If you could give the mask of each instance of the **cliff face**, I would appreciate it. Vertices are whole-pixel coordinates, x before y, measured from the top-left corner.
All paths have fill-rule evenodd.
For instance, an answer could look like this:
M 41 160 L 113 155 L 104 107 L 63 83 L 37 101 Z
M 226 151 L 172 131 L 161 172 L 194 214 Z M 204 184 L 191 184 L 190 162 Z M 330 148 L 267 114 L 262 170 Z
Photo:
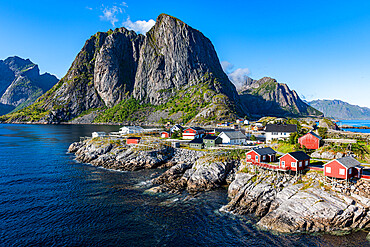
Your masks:
M 106 106 L 111 107 L 126 97 L 125 94 L 133 92 L 135 81 L 135 76 L 137 71 L 140 54 L 140 49 L 143 43 L 144 37 L 143 35 L 137 35 L 135 32 L 120 28 L 110 35 L 103 41 L 103 45 L 97 54 L 93 73 L 94 79 L 94 86 L 96 90 Z
M 39 97 L 53 86 L 58 80 L 56 77 L 47 73 L 40 75 L 40 71 L 37 65 L 32 63 L 29 59 L 24 59 L 17 57 L 10 57 L 2 61 L 0 59 L 0 92 L 1 114 L 5 114 L 14 109 L 20 109 L 31 104 Z
M 281 117 L 288 116 L 322 116 L 322 113 L 303 102 L 295 91 L 290 89 L 286 84 L 279 83 L 274 79 L 269 77 L 265 77 L 259 80 L 248 79 L 239 91 L 242 102 L 252 115 L 257 116 L 277 116 Z
M 157 105 L 166 102 L 177 93 L 176 91 L 180 89 L 197 85 L 201 83 L 207 83 L 214 92 L 227 95 L 233 101 L 237 103 L 238 99 L 235 87 L 228 79 L 226 75 L 223 71 L 216 53 L 211 41 L 200 32 L 196 30 L 179 20 L 170 16 L 162 14 L 157 19 L 155 26 L 146 34 L 146 38 L 140 56 L 138 73 L 137 71 L 134 93 L 135 98 Z
M 338 100 L 316 100 L 309 102 L 310 105 L 323 112 L 326 117 L 327 117 L 344 120 L 369 120 L 370 118 L 370 108 L 357 106 L 358 105 L 354 105 Z
M 12 115 L 5 121 L 30 121 L 53 122 L 68 121 L 84 114 L 88 111 L 97 110 L 99 114 L 96 120 L 104 122 L 125 120 L 123 116 L 129 116 L 136 120 L 154 122 L 158 115 L 166 119 L 180 119 L 184 122 L 191 120 L 204 110 L 208 109 L 206 118 L 221 119 L 235 116 L 236 112 L 244 114 L 243 109 L 239 108 L 239 97 L 234 85 L 230 81 L 222 69 L 212 43 L 200 32 L 194 29 L 177 19 L 168 15 L 162 14 L 157 19 L 155 26 L 144 36 L 122 28 L 111 30 L 105 33 L 98 33 L 87 40 L 64 78 L 33 105 L 21 112 Z M 202 121 L 206 120 L 204 114 L 197 118 Z M 139 117 L 138 110 L 147 111 Z M 186 107 L 178 107 L 186 101 Z M 33 116 L 28 116 L 31 111 Z

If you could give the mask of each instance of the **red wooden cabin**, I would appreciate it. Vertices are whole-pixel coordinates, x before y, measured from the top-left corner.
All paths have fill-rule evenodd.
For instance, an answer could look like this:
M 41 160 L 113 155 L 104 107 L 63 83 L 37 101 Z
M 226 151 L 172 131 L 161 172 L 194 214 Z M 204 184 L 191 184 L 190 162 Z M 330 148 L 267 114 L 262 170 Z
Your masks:
M 354 157 L 347 156 L 349 157 L 345 157 L 338 159 L 333 160 L 329 162 L 324 165 L 324 175 L 330 177 L 342 179 L 348 179 L 354 177 L 361 178 L 363 168 L 360 166 L 360 162 L 353 158 Z
M 183 139 L 191 139 L 202 138 L 205 133 L 205 130 L 203 128 L 197 127 L 192 127 L 185 129 L 183 132 Z
M 250 161 L 259 163 L 260 162 L 272 162 L 276 160 L 276 151 L 268 147 L 266 148 L 260 148 L 252 150 L 246 153 L 246 156 L 247 162 Z
M 298 151 L 294 152 L 288 153 L 280 157 L 279 167 L 283 169 L 288 168 L 293 171 L 297 171 L 304 170 L 310 163 L 310 156 L 309 156 L 305 153 L 302 151 Z
M 126 144 L 138 144 L 140 142 L 141 138 L 142 137 L 128 137 L 126 141 Z
M 161 134 L 161 138 L 169 138 L 171 136 L 170 132 L 166 131 L 162 131 Z
M 320 143 L 322 139 L 322 138 L 315 133 L 314 132 L 310 132 L 305 135 L 301 137 L 298 139 L 298 143 L 299 143 L 302 149 L 303 145 L 305 147 L 308 149 L 317 149 L 320 147 Z

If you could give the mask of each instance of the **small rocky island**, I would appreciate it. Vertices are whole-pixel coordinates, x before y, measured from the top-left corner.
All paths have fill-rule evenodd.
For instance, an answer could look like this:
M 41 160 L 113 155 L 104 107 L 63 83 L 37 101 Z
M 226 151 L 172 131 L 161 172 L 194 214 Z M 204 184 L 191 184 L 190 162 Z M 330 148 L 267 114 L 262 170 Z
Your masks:
M 123 139 L 109 137 L 91 138 L 71 144 L 68 151 L 76 154 L 76 160 L 96 166 L 123 171 L 133 171 L 143 169 L 168 168 L 164 173 L 156 173 L 151 182 L 153 186 L 147 191 L 153 193 L 179 193 L 186 190 L 190 193 L 215 189 L 223 185 L 228 185 L 228 191 L 229 203 L 221 208 L 220 211 L 240 215 L 252 215 L 258 218 L 257 225 L 263 229 L 285 233 L 309 232 L 307 233 L 326 232 L 333 234 L 343 234 L 358 230 L 368 229 L 370 225 L 370 183 L 361 179 L 355 184 L 348 186 L 344 183 L 328 184 L 321 172 L 309 171 L 301 175 L 296 175 L 267 170 L 245 162 L 244 153 L 232 151 L 227 152 L 217 151 L 210 152 L 193 150 L 185 148 L 175 148 L 165 142 L 146 140 L 146 145 L 127 145 Z

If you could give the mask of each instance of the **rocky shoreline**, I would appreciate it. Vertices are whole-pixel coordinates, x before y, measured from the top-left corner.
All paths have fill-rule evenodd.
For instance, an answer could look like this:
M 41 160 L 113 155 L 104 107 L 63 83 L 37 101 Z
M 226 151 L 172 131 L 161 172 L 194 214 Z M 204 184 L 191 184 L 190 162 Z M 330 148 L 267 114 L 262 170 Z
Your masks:
M 151 181 L 153 186 L 146 191 L 150 193 L 180 193 L 184 191 L 191 193 L 215 189 L 225 185 L 229 185 L 228 190 L 229 203 L 221 208 L 220 211 L 241 215 L 250 215 L 257 216 L 258 220 L 257 225 L 263 229 L 285 233 L 312 232 L 343 233 L 348 233 L 352 231 L 370 229 L 370 183 L 365 181 L 359 181 L 354 185 L 347 187 L 338 183 L 334 184 L 326 183 L 323 175 L 317 172 L 308 172 L 303 176 L 297 176 L 284 173 L 278 173 L 262 169 L 228 157 L 224 153 L 220 153 L 191 150 L 182 148 L 175 148 L 157 143 L 153 145 L 126 145 L 121 139 L 103 138 L 94 138 L 71 144 L 68 151 L 75 154 L 78 161 L 105 168 L 123 171 L 133 171 L 143 169 L 168 168 L 164 173 L 157 172 Z

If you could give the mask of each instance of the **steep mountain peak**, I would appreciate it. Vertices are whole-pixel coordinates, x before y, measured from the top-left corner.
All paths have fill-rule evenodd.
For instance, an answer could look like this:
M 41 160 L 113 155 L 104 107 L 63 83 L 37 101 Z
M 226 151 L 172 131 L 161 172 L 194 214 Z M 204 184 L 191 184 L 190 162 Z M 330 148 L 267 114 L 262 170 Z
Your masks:
M 273 86 L 278 84 L 276 83 L 278 83 L 276 79 L 269 77 L 264 77 L 258 80 L 255 80 L 249 77 L 247 77 L 245 81 L 238 90 L 238 92 L 242 94 L 245 93 L 249 93 L 265 84 L 267 85 L 268 84 Z
M 29 59 L 23 59 L 17 56 L 12 56 L 14 57 L 8 57 L 8 58 L 4 60 L 4 62 L 14 73 L 19 74 L 22 72 L 35 65 L 36 64 L 32 63 Z
M 162 104 L 175 95 L 177 90 L 193 86 L 203 82 L 218 93 L 222 93 L 230 97 L 232 101 L 237 101 L 237 95 L 235 87 L 229 80 L 221 67 L 218 57 L 210 40 L 197 30 L 192 28 L 178 19 L 168 15 L 163 14 L 158 17 L 155 25 L 146 34 L 139 62 L 134 93 L 134 97 L 155 105 Z
M 0 112 L 3 114 L 15 109 L 20 109 L 31 104 L 40 96 L 52 87 L 58 80 L 56 77 L 49 74 L 40 75 L 39 67 L 28 59 L 23 59 L 17 56 L 6 58 L 4 61 L 0 60 Z
M 163 13 L 159 15 L 156 20 L 156 24 L 160 25 L 161 22 L 169 23 L 170 22 L 174 22 L 179 24 L 188 26 L 188 25 L 179 19 L 173 16 Z
M 296 91 L 289 88 L 287 84 L 283 83 L 279 83 L 276 79 L 269 77 L 264 77 L 256 81 L 252 79 L 246 81 L 239 92 L 243 103 L 248 108 L 252 115 L 257 117 L 269 115 L 270 116 L 304 116 L 309 115 L 316 116 L 320 116 L 323 114 L 302 101 Z

